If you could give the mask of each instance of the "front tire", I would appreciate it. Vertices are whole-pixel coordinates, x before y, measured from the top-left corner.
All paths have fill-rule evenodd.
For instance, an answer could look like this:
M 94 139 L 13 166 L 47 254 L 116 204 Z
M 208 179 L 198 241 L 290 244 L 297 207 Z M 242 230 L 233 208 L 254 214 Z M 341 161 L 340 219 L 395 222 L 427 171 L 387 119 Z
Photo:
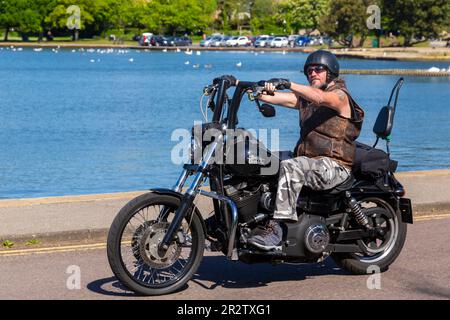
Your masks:
M 205 240 L 201 219 L 195 210 L 184 219 L 180 230 L 177 234 L 177 239 L 173 241 L 166 253 L 161 253 L 157 248 L 169 225 L 171 220 L 180 204 L 180 199 L 170 195 L 161 195 L 154 193 L 148 193 L 131 200 L 118 214 L 111 225 L 107 242 L 107 253 L 110 266 L 115 276 L 129 289 L 139 294 L 152 296 L 172 293 L 183 287 L 192 277 L 199 267 L 203 256 Z
M 384 222 L 386 225 L 387 234 L 389 234 L 389 238 L 381 249 L 377 250 L 376 245 L 372 249 L 370 244 L 365 244 L 361 239 L 357 243 L 364 246 L 372 253 L 357 254 L 349 253 L 336 253 L 332 254 L 332 258 L 339 266 L 353 274 L 358 275 L 365 275 L 371 273 L 369 269 L 375 267 L 379 268 L 380 272 L 384 272 L 388 270 L 390 265 L 397 259 L 403 247 L 406 240 L 407 230 L 407 225 L 402 220 L 400 212 L 396 212 L 389 203 L 381 199 L 374 198 L 363 200 L 362 203 L 375 203 L 377 207 L 368 208 L 364 210 L 369 216 L 373 214 L 376 219 L 384 220 L 379 217 L 375 217 L 378 213 L 382 217 L 384 209 L 385 215 Z

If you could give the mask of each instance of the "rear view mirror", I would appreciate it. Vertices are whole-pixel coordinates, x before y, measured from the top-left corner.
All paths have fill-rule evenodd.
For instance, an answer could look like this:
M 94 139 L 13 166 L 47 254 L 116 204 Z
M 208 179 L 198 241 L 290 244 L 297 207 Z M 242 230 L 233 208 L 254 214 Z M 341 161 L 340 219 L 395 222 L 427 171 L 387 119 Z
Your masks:
M 275 117 L 276 115 L 276 111 L 274 107 L 268 104 L 264 104 L 260 106 L 259 109 L 263 116 L 268 118 Z

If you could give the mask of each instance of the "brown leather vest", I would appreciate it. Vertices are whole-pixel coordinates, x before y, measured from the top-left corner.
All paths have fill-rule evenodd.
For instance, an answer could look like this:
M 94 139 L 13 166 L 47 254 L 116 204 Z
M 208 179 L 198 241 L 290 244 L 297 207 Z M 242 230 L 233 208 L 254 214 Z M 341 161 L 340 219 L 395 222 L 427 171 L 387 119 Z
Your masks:
M 339 89 L 347 94 L 352 112 L 352 119 L 341 117 L 338 112 L 328 107 L 309 102 L 303 100 L 300 109 L 300 115 L 301 137 L 297 145 L 296 150 L 297 156 L 306 156 L 312 158 L 323 157 L 327 157 L 331 158 L 342 165 L 350 169 L 353 165 L 356 147 L 355 142 L 360 133 L 364 117 L 364 111 L 354 100 L 349 93 L 343 80 L 337 79 L 335 84 L 324 90 L 331 91 Z

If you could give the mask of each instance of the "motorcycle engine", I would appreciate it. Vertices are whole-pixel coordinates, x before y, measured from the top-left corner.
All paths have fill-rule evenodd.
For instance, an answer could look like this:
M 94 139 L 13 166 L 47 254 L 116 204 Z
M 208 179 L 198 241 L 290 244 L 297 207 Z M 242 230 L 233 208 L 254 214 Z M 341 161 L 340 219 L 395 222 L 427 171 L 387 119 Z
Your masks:
M 286 242 L 287 246 L 284 251 L 291 257 L 303 258 L 309 262 L 315 262 L 320 261 L 323 257 L 327 255 L 326 249 L 330 242 L 330 236 L 324 217 L 313 215 L 301 214 L 297 223 L 292 223 L 286 224 L 287 232 Z
M 328 230 L 326 226 L 322 224 L 312 224 L 306 231 L 305 238 L 304 240 L 306 249 L 311 253 L 316 254 L 320 254 L 324 252 L 329 243 L 330 237 Z

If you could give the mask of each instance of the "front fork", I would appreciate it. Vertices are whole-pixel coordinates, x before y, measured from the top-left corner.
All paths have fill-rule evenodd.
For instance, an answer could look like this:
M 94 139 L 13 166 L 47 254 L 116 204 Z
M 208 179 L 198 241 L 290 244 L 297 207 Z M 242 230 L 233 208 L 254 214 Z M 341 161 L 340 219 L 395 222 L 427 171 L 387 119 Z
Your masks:
M 191 211 L 195 198 L 199 194 L 225 202 L 230 206 L 232 218 L 229 228 L 229 239 L 227 257 L 233 260 L 237 260 L 237 253 L 235 249 L 235 239 L 238 221 L 238 213 L 236 204 L 231 199 L 212 192 L 207 192 L 200 189 L 206 177 L 206 170 L 211 159 L 218 145 L 222 143 L 223 139 L 222 137 L 216 141 L 215 141 L 209 145 L 205 151 L 206 153 L 205 157 L 200 165 L 186 165 L 181 175 L 173 189 L 177 192 L 180 193 L 187 179 L 190 175 L 195 174 L 193 181 L 181 200 L 181 204 L 175 213 L 175 215 L 164 237 L 159 246 L 159 249 L 163 251 L 167 251 L 175 236 L 181 226 L 183 220 Z

